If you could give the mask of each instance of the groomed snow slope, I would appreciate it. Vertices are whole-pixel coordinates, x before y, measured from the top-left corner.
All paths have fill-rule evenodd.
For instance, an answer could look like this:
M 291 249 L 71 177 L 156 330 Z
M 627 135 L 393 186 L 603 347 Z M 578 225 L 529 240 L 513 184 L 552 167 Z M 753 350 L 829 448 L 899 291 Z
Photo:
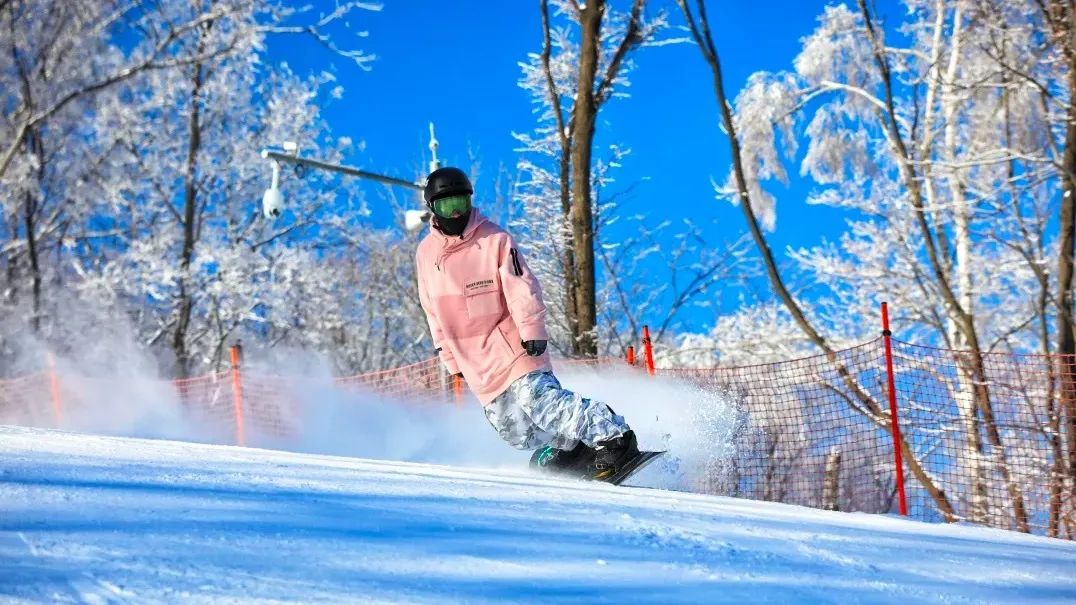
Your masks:
M 925 524 L 884 516 L 832 513 L 785 505 L 654 490 L 556 481 L 522 473 L 377 461 L 163 441 L 94 436 L 0 426 L 0 601 L 48 602 L 500 602 L 659 603 L 770 602 L 1019 603 L 1076 601 L 1076 543 L 981 528 Z

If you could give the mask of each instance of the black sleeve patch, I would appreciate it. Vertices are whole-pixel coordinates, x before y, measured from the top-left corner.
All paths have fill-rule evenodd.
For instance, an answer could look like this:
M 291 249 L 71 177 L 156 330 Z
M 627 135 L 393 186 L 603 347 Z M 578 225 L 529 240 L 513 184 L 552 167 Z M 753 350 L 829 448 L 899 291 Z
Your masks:
M 510 252 L 512 259 L 514 274 L 517 276 L 522 276 L 523 274 L 522 268 L 518 257 L 518 253 L 515 248 L 511 248 Z

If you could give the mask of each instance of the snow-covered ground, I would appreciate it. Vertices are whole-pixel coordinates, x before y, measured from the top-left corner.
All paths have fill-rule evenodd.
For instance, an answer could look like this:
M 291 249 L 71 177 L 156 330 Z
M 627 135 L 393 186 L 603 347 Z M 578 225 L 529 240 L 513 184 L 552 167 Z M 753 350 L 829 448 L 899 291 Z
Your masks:
M 873 602 L 1025 602 L 1076 602 L 1076 543 L 983 528 L 919 523 L 886 516 L 834 513 L 784 505 L 657 490 L 557 481 L 519 472 L 359 459 L 167 441 L 85 435 L 15 427 L 0 427 L 0 600 L 19 602 L 430 602 Z

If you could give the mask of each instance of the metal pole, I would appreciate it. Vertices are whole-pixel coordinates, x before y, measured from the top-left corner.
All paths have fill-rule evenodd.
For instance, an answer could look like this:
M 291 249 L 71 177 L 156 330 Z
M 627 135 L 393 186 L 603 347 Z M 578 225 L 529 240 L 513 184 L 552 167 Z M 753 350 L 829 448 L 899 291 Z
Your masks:
M 429 148 L 431 152 L 431 160 L 429 164 L 429 172 L 432 173 L 441 167 L 441 164 L 437 156 L 437 151 L 439 147 L 439 143 L 435 136 L 434 129 L 434 125 L 431 121 L 429 124 L 430 138 Z
M 903 472 L 902 451 L 901 445 L 902 441 L 898 418 L 896 395 L 891 342 L 891 333 L 889 325 L 888 307 L 886 302 L 882 302 L 881 307 L 885 355 L 887 376 L 888 394 L 891 418 L 891 430 L 893 439 L 896 470 L 896 478 L 899 497 L 900 515 L 908 516 Z
M 349 166 L 334 164 L 323 161 L 274 150 L 267 149 L 262 151 L 262 156 L 276 161 L 305 166 L 309 166 L 329 171 L 372 180 L 386 184 L 400 186 L 418 190 L 423 190 L 423 184 L 370 172 Z

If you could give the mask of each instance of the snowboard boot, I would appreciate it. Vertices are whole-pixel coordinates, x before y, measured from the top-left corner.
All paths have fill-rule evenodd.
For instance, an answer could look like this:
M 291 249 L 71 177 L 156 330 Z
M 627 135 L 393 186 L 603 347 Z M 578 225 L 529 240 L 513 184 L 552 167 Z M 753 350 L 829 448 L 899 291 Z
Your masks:
M 639 455 L 639 451 L 636 436 L 631 429 L 617 437 L 596 443 L 594 458 L 588 466 L 587 472 L 591 479 L 599 481 L 607 481 L 617 474 L 627 462 Z
M 587 474 L 588 466 L 593 459 L 595 451 L 580 440 L 572 450 L 561 450 L 548 445 L 537 449 L 530 459 L 530 467 L 544 472 L 579 475 L 583 476 Z

